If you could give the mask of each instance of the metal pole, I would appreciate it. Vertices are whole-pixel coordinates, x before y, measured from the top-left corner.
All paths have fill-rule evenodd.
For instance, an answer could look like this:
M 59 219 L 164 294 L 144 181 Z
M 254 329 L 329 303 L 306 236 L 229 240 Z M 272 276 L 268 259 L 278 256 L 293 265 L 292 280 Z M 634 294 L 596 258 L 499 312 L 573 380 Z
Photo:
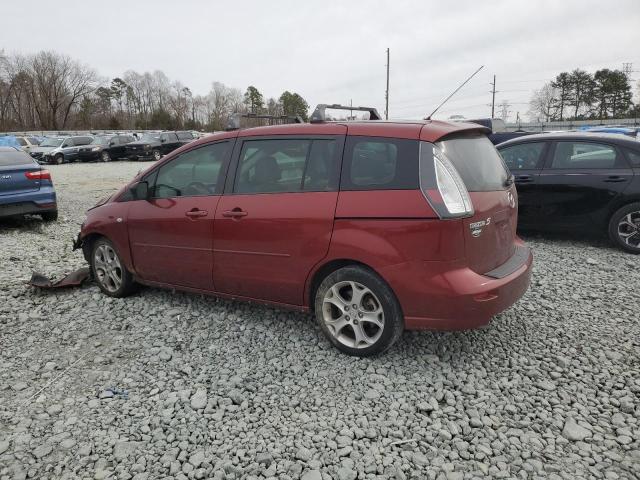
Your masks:
M 390 57 L 390 51 L 388 47 L 386 53 L 387 53 L 386 74 L 386 82 L 385 105 L 385 119 L 387 119 L 388 121 L 389 115 L 389 79 Z
M 494 118 L 495 102 L 495 97 L 496 89 L 495 91 L 496 83 L 496 75 L 493 76 L 492 91 L 492 97 L 491 112 L 491 116 L 492 120 Z

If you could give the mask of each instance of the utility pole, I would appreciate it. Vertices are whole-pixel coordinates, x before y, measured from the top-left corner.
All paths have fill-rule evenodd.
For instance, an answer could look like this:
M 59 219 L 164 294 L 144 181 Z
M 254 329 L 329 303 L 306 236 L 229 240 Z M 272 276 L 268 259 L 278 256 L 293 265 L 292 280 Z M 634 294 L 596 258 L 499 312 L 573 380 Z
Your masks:
M 492 95 L 491 112 L 491 118 L 493 119 L 495 116 L 495 99 L 496 89 L 495 91 L 496 83 L 496 75 L 494 74 L 493 78 L 493 82 L 491 83 L 492 87 L 492 92 L 491 90 Z
M 388 121 L 389 115 L 389 80 L 390 58 L 390 51 L 388 47 L 386 51 L 387 56 L 386 71 L 386 81 L 385 104 L 385 119 L 387 119 Z

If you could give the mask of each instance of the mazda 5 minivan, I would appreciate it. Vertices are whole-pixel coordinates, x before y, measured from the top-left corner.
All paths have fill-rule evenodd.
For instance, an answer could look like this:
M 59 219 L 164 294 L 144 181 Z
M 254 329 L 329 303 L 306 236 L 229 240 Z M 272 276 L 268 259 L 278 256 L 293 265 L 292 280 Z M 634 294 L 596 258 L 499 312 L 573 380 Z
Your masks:
M 324 334 L 337 348 L 351 355 L 367 356 L 386 351 L 406 329 L 458 330 L 482 326 L 521 297 L 529 285 L 532 260 L 530 249 L 516 236 L 517 194 L 505 164 L 479 125 L 433 121 L 403 123 L 380 121 L 322 122 L 262 127 L 218 133 L 185 145 L 140 174 L 130 184 L 89 210 L 74 247 L 81 248 L 100 289 L 109 296 L 123 297 L 133 292 L 137 284 L 196 292 L 313 312 Z

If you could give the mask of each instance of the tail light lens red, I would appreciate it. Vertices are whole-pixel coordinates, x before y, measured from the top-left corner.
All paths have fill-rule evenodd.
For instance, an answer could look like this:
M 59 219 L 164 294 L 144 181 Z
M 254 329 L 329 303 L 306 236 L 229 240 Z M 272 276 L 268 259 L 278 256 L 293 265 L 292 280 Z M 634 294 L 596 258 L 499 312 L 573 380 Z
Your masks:
M 440 218 L 458 218 L 472 216 L 474 211 L 470 197 L 466 187 L 456 168 L 438 146 L 427 142 L 420 142 L 420 187 L 423 194 L 431 206 L 438 214 Z
M 32 180 L 51 180 L 51 176 L 49 171 L 45 170 L 40 170 L 38 171 L 26 172 L 25 175 L 27 179 Z

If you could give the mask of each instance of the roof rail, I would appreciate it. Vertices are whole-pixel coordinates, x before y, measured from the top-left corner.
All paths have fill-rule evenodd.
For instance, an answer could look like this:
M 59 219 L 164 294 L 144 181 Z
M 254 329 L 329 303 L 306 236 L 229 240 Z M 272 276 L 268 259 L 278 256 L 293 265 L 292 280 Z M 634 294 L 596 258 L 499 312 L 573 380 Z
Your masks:
M 318 104 L 316 108 L 312 114 L 310 118 L 310 122 L 313 123 L 323 122 L 326 121 L 326 114 L 325 110 L 330 109 L 356 111 L 360 111 L 369 112 L 370 115 L 369 120 L 381 120 L 382 118 L 375 107 L 363 107 L 345 106 L 337 104 Z
M 296 123 L 304 123 L 304 120 L 298 115 L 273 115 L 249 113 L 235 113 L 230 116 L 226 129 L 226 131 L 238 130 L 241 128 L 247 128 L 247 126 L 241 127 L 241 121 L 243 118 L 255 120 L 252 125 L 249 125 L 250 127 L 259 126 L 257 120 L 268 120 L 267 126 Z

